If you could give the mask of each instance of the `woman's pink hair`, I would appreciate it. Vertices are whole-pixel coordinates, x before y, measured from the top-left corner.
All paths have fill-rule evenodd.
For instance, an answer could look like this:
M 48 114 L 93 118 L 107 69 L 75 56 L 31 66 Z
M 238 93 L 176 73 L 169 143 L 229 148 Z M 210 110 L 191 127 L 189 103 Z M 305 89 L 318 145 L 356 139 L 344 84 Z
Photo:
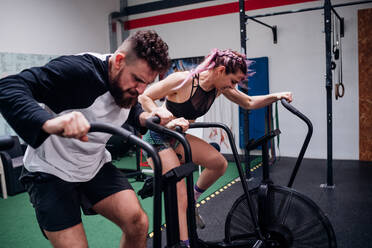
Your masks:
M 244 74 L 246 74 L 246 78 L 239 82 L 239 85 L 244 88 L 247 88 L 245 82 L 248 77 L 254 74 L 249 68 L 253 61 L 247 60 L 245 55 L 237 52 L 230 49 L 224 50 L 214 48 L 205 58 L 205 60 L 194 69 L 192 69 L 186 78 L 177 86 L 172 89 L 176 90 L 182 87 L 189 79 L 195 75 L 207 70 L 215 68 L 219 66 L 225 66 L 225 73 L 228 74 L 237 72 L 239 70 Z

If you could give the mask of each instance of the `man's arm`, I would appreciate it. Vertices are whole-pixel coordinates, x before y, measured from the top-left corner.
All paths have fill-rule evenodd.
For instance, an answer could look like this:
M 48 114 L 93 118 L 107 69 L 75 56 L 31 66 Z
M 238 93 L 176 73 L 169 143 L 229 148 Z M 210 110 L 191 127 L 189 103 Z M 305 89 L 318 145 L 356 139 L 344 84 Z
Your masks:
M 43 124 L 48 120 L 53 118 L 53 116 L 41 107 L 35 100 L 31 91 L 26 82 L 26 78 L 31 78 L 31 74 L 27 72 L 23 72 L 22 74 L 15 75 L 4 78 L 0 80 L 0 111 L 3 116 L 19 136 L 29 144 L 34 147 L 38 146 L 50 135 L 42 129 Z M 22 75 L 26 74 L 26 76 Z
M 45 126 L 46 122 L 56 117 L 41 107 L 38 103 L 43 103 L 49 107 L 54 113 L 59 113 L 65 110 L 83 108 L 92 104 L 97 97 L 107 91 L 104 80 L 105 75 L 103 70 L 104 66 L 100 65 L 100 60 L 91 56 L 62 56 L 50 62 L 42 67 L 35 67 L 25 70 L 18 74 L 9 76 L 0 80 L 0 112 L 10 125 L 23 140 L 30 145 L 35 148 L 42 144 L 49 135 L 51 125 L 50 123 Z M 61 135 L 66 135 L 66 137 L 76 137 L 69 131 L 65 132 L 60 132 Z M 54 121 L 52 126 L 56 125 L 57 121 Z M 101 78 L 96 76 L 102 74 Z M 55 130 L 56 126 L 51 129 Z
M 137 102 L 131 109 L 127 120 L 125 123 L 130 125 L 137 129 L 141 134 L 145 134 L 147 130 L 147 128 L 145 128 L 145 121 L 149 116 L 150 118 L 151 114 L 144 111 L 139 103 Z

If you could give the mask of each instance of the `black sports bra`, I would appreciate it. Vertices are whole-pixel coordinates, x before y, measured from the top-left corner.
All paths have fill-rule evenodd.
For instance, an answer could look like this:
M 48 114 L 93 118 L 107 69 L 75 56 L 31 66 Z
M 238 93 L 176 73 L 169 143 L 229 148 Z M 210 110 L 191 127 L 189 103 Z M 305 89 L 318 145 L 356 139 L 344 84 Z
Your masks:
M 201 88 L 199 84 L 199 74 L 193 76 L 192 87 L 190 97 L 188 100 L 182 103 L 178 103 L 166 100 L 166 107 L 176 118 L 183 117 L 188 120 L 194 120 L 208 112 L 216 97 L 216 88 L 209 91 L 206 91 Z M 194 84 L 195 78 L 197 81 L 197 85 Z M 196 89 L 193 95 L 194 88 Z

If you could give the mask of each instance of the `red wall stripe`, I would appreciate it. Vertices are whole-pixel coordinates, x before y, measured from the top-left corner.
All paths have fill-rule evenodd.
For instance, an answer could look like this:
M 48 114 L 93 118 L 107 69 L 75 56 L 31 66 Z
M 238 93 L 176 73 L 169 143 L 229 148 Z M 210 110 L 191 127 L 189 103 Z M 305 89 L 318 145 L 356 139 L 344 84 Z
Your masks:
M 126 31 L 127 30 L 144 27 L 182 21 L 188 20 L 208 17 L 226 14 L 234 13 L 239 11 L 239 1 L 230 3 L 188 10 L 165 14 L 143 18 L 136 19 L 127 21 L 124 23 Z M 318 0 L 274 0 L 245 0 L 245 11 L 267 8 L 300 3 L 316 1 Z

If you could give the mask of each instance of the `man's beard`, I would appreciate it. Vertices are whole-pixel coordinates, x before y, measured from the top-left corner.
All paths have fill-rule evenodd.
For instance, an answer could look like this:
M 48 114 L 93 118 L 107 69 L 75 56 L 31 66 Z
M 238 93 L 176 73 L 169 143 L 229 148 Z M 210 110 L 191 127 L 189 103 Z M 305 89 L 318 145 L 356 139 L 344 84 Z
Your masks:
M 109 82 L 109 90 L 115 101 L 117 105 L 123 108 L 129 108 L 133 106 L 137 103 L 138 99 L 138 93 L 136 89 L 132 89 L 132 88 L 126 90 L 122 90 L 119 85 L 119 78 L 120 80 L 122 73 L 122 69 L 115 78 Z

